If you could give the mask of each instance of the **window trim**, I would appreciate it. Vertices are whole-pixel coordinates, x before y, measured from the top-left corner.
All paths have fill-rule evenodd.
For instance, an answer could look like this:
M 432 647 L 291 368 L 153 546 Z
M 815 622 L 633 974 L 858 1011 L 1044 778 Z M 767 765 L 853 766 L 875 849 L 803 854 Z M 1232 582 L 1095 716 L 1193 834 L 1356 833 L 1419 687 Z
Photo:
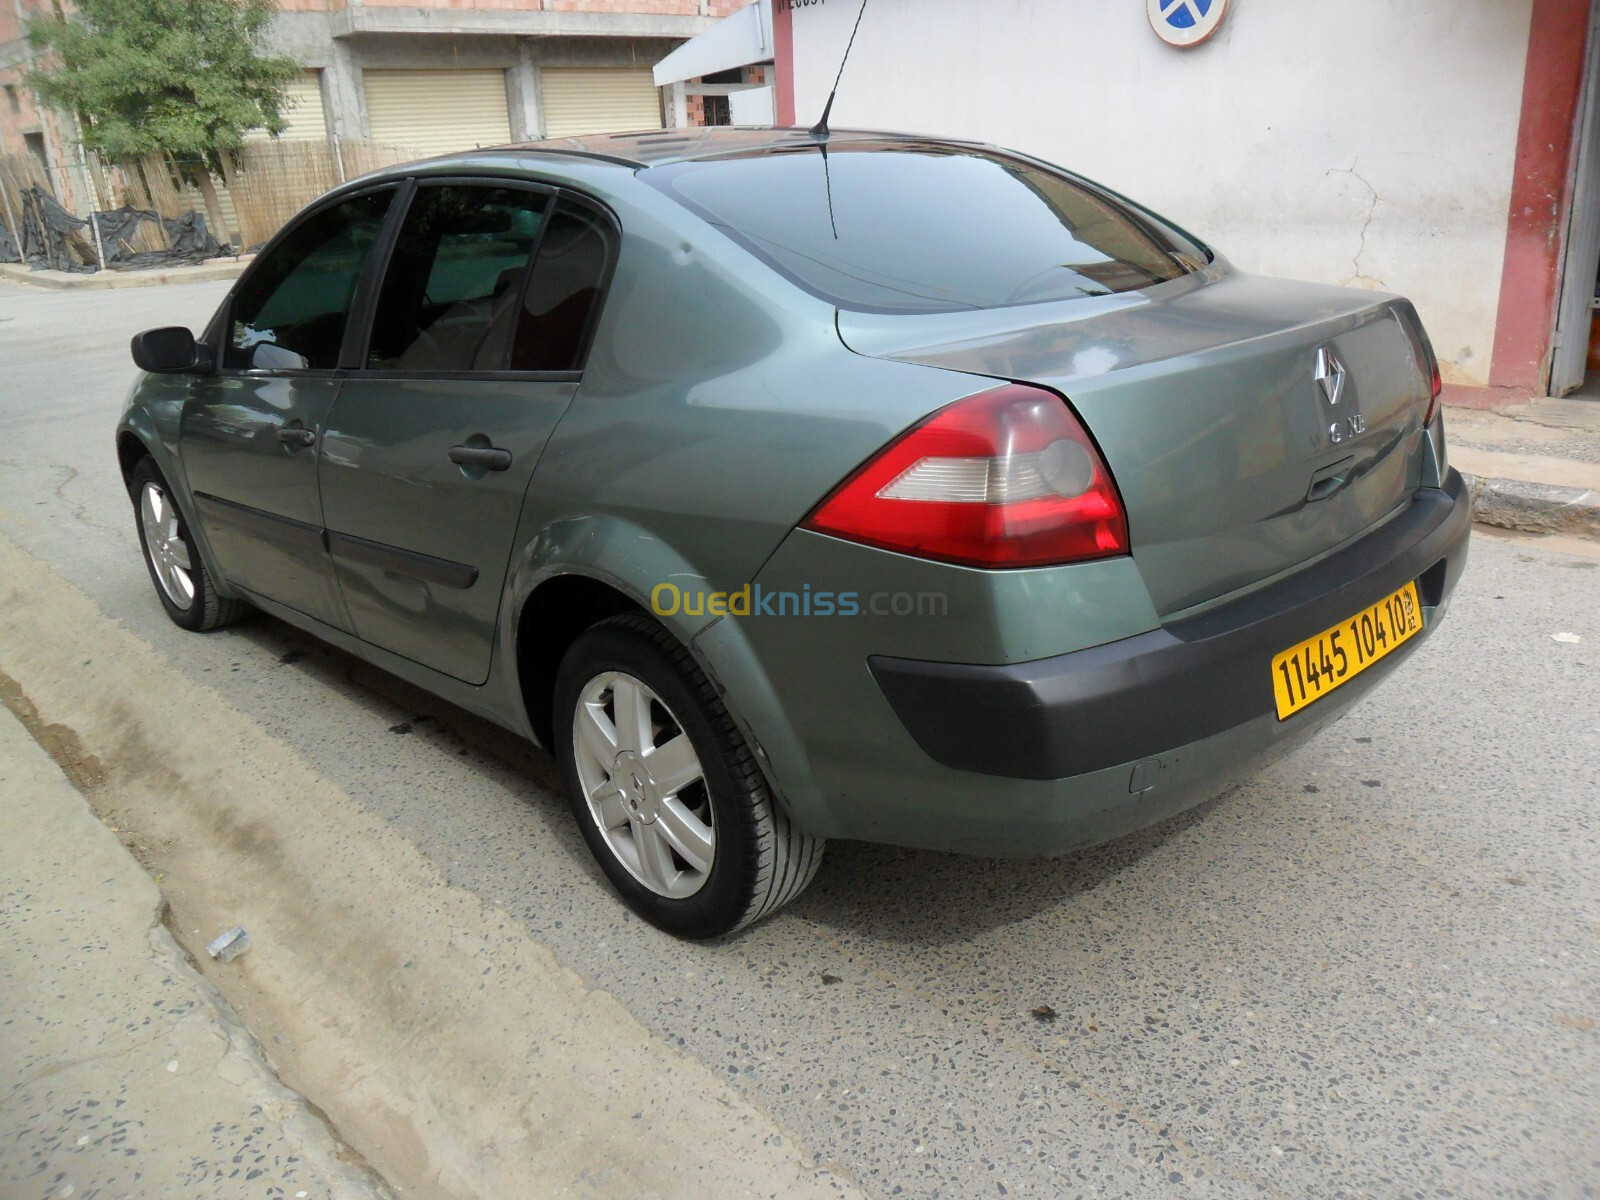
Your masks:
M 432 381 L 465 381 L 580 382 L 606 302 L 622 247 L 622 225 L 611 208 L 594 198 L 561 184 L 493 175 L 442 175 L 408 177 L 411 187 L 392 231 L 381 242 L 381 269 L 375 269 L 370 292 L 357 296 L 366 303 L 357 326 L 357 305 L 352 305 L 351 323 L 340 358 L 342 374 L 350 380 Z M 530 285 L 549 220 L 563 201 L 587 210 L 609 226 L 611 235 L 594 302 L 580 340 L 577 369 L 560 371 L 499 369 L 495 370 L 376 370 L 365 365 L 370 348 L 371 329 L 379 297 L 406 214 L 421 188 L 437 186 L 504 188 L 546 195 L 550 199 L 518 284 L 519 308 Z M 378 260 L 377 245 L 367 267 L 372 268 Z M 358 332 L 359 340 L 353 343 L 350 337 Z
M 395 215 L 407 206 L 416 181 L 409 179 L 387 179 L 354 189 L 331 192 L 311 204 L 283 226 L 257 254 L 255 259 L 234 284 L 205 332 L 205 341 L 212 356 L 213 374 L 219 377 L 259 379 L 286 378 L 330 379 L 341 378 L 347 373 L 343 365 L 349 348 L 351 332 L 362 313 L 373 261 L 399 233 Z M 358 278 L 350 306 L 336 366 L 332 368 L 230 368 L 225 365 L 225 354 L 231 335 L 232 313 L 239 294 L 250 282 L 272 253 L 299 228 L 325 211 L 351 200 L 387 190 L 393 192 L 382 226 Z

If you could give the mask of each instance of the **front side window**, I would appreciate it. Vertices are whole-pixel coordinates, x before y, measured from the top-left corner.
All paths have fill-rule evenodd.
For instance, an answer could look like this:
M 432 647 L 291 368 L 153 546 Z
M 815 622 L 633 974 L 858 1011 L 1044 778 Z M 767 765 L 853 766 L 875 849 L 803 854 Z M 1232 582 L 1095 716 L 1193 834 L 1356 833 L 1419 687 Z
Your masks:
M 1208 259 L 1206 250 L 1163 222 L 1064 172 L 994 151 L 938 143 L 840 140 L 652 167 L 639 174 L 797 283 L 840 308 L 892 312 L 941 312 L 993 308 L 1142 289 L 1200 269 Z
M 448 185 L 419 189 L 405 218 L 380 291 L 366 365 L 368 370 L 418 372 L 492 371 L 506 368 L 527 266 L 552 199 L 548 195 L 512 188 Z
M 387 189 L 358 196 L 317 212 L 297 226 L 259 262 L 232 301 L 228 341 L 224 351 L 224 368 L 235 369 L 335 370 L 357 284 L 368 255 L 380 233 L 394 190 Z

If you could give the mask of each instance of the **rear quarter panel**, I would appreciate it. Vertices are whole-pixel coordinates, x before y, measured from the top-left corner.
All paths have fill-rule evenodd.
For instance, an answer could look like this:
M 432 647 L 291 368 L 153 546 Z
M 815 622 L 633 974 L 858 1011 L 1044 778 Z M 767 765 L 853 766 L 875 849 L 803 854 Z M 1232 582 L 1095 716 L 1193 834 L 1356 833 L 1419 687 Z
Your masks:
M 986 386 L 987 381 L 942 369 L 866 358 L 846 350 L 837 336 L 832 307 L 805 294 L 678 205 L 630 177 L 597 181 L 593 191 L 616 212 L 625 232 L 621 252 L 579 390 L 543 452 L 524 506 L 517 544 L 525 549 L 516 572 L 521 594 L 571 562 L 574 521 L 605 542 L 605 554 L 584 554 L 644 605 L 657 584 L 671 583 L 683 592 L 735 591 L 747 584 L 797 523 L 859 463 L 921 416 Z M 681 614 L 666 621 L 685 642 L 711 618 Z M 673 578 L 662 578 L 668 562 L 681 564 Z

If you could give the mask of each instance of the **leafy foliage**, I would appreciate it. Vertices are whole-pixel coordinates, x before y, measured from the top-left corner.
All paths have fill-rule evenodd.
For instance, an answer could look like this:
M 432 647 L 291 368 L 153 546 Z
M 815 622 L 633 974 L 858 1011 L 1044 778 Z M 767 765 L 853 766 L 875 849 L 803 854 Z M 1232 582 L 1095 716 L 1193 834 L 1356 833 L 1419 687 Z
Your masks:
M 281 133 L 285 85 L 300 69 L 292 59 L 259 55 L 259 38 L 276 11 L 272 0 L 78 0 L 76 17 L 42 16 L 28 21 L 28 39 L 37 50 L 55 52 L 54 61 L 31 72 L 28 81 L 44 99 L 79 114 L 85 146 L 119 162 L 165 152 L 176 158 L 215 164 L 217 152 L 238 147 L 245 132 L 258 127 Z

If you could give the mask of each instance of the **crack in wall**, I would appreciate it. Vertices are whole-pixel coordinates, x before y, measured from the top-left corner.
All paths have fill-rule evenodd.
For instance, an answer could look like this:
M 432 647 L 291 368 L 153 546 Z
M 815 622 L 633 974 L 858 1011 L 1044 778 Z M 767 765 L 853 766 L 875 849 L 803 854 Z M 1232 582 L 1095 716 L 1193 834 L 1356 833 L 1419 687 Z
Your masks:
M 1331 168 L 1325 172 L 1325 177 L 1336 173 L 1347 174 L 1359 181 L 1372 195 L 1360 230 L 1358 246 L 1352 258 L 1353 276 L 1346 283 L 1369 283 L 1376 287 L 1384 286 L 1382 280 L 1364 273 L 1361 260 L 1366 251 L 1368 231 L 1374 219 L 1377 206 L 1382 200 L 1381 195 L 1373 184 L 1357 170 L 1359 160 L 1358 156 L 1349 168 Z

